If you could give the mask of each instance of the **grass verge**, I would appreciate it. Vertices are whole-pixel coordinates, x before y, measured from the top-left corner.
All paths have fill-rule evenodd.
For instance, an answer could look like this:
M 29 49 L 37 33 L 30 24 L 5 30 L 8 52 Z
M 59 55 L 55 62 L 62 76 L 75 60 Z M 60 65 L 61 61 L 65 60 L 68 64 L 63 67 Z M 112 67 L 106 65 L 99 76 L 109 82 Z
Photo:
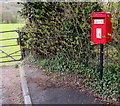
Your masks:
M 0 24 L 0 31 L 4 31 L 17 30 L 25 25 L 23 24 Z M 6 33 L 0 33 L 0 39 L 5 39 L 14 38 L 18 38 L 18 33 L 16 32 L 10 32 Z M 14 52 L 20 50 L 20 46 L 18 44 L 18 46 L 4 47 L 0 47 L 1 50 L 4 51 L 9 54 Z M 13 39 L 15 40 L 8 40 L 0 41 L 0 46 L 13 45 L 17 45 L 17 39 Z M 12 55 L 12 56 L 16 59 L 20 59 L 22 57 L 20 56 L 13 56 L 14 55 L 21 55 L 21 52 L 19 52 L 17 53 Z M 0 61 L 8 61 L 12 59 L 9 57 L 5 58 L 1 58 Z M 7 55 L 1 52 L 0 53 L 0 57 L 6 56 Z M 9 63 L 0 63 L 0 65 L 6 65 Z

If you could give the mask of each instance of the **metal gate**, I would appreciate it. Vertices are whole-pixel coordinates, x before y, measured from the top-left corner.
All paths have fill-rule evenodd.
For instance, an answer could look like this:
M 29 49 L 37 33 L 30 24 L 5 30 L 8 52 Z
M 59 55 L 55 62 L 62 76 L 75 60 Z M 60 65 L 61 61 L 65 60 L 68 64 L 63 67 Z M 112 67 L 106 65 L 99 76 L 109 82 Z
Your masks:
M 20 36 L 20 31 L 18 30 L 12 30 L 10 31 L 4 31 L 0 32 L 0 63 L 11 62 L 15 61 L 19 61 L 23 58 L 22 56 L 22 52 L 21 49 L 22 51 L 20 44 L 21 41 Z M 15 37 L 10 34 L 10 33 L 14 34 L 17 33 Z M 7 37 L 8 36 L 10 37 Z

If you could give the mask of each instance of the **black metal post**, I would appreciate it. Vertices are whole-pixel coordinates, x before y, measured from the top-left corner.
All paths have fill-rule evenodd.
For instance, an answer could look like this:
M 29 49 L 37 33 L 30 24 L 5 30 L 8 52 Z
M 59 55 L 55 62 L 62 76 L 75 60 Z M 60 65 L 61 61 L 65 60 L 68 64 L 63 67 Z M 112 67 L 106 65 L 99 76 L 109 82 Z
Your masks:
M 100 44 L 100 80 L 102 80 L 103 74 L 103 44 Z

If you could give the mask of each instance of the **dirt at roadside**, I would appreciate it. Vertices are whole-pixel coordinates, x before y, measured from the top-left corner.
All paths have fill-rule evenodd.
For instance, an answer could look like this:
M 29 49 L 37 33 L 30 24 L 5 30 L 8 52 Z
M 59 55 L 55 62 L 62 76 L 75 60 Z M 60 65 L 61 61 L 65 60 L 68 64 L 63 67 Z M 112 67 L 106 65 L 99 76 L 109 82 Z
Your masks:
M 62 88 L 66 89 L 69 88 L 73 88 L 77 89 L 81 92 L 85 92 L 91 97 L 95 98 L 94 104 L 106 104 L 106 102 L 102 100 L 102 99 L 97 96 L 97 94 L 93 93 L 92 90 L 89 89 L 84 87 L 82 81 L 83 83 L 83 79 L 79 78 L 80 76 L 76 74 L 72 74 L 68 72 L 58 72 L 50 73 L 46 72 L 41 68 L 37 68 L 36 65 L 33 65 L 28 63 L 24 65 L 25 70 L 27 77 L 28 86 L 30 87 L 31 91 L 31 93 L 32 91 L 34 96 L 34 93 L 38 93 L 34 91 L 31 90 L 34 90 L 35 86 L 37 86 L 36 89 L 47 90 L 45 89 L 52 88 Z M 88 81 L 86 80 L 88 79 L 84 80 L 84 81 Z
M 0 71 L 2 71 L 2 104 L 23 104 L 23 98 L 21 86 L 20 77 L 19 70 L 18 68 L 14 68 L 14 66 L 0 66 Z

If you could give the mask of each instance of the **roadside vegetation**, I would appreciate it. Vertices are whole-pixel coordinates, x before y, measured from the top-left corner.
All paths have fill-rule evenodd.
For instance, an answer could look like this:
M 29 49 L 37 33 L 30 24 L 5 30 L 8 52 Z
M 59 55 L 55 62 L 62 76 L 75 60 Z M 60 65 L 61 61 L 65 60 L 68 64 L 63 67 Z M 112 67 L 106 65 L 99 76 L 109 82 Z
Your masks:
M 120 47 L 119 49 L 120 41 L 120 35 L 118 23 L 119 19 L 118 18 L 120 14 L 120 3 L 109 2 L 103 5 L 102 3 L 94 2 L 86 2 L 88 3 L 81 2 L 75 3 L 65 2 L 67 3 L 61 2 L 48 2 L 44 3 L 40 2 L 29 2 L 27 3 L 18 3 L 23 5 L 23 8 L 20 13 L 22 17 L 28 20 L 25 27 L 21 30 L 25 33 L 21 33 L 22 40 L 23 46 L 26 50 L 26 55 L 29 54 L 30 61 L 34 63 L 38 63 L 48 72 L 67 72 L 76 73 L 81 76 L 79 78 L 88 79 L 84 82 L 84 86 L 90 87 L 95 92 L 102 96 L 109 102 L 113 101 L 118 102 L 120 97 L 119 93 L 120 93 L 119 89 L 120 63 Z M 113 27 L 113 35 L 112 33 L 113 40 L 110 42 L 104 45 L 104 67 L 103 80 L 99 80 L 99 44 L 95 44 L 91 42 L 91 13 L 94 12 L 109 12 L 109 10 L 112 14 L 113 18 L 112 17 Z

